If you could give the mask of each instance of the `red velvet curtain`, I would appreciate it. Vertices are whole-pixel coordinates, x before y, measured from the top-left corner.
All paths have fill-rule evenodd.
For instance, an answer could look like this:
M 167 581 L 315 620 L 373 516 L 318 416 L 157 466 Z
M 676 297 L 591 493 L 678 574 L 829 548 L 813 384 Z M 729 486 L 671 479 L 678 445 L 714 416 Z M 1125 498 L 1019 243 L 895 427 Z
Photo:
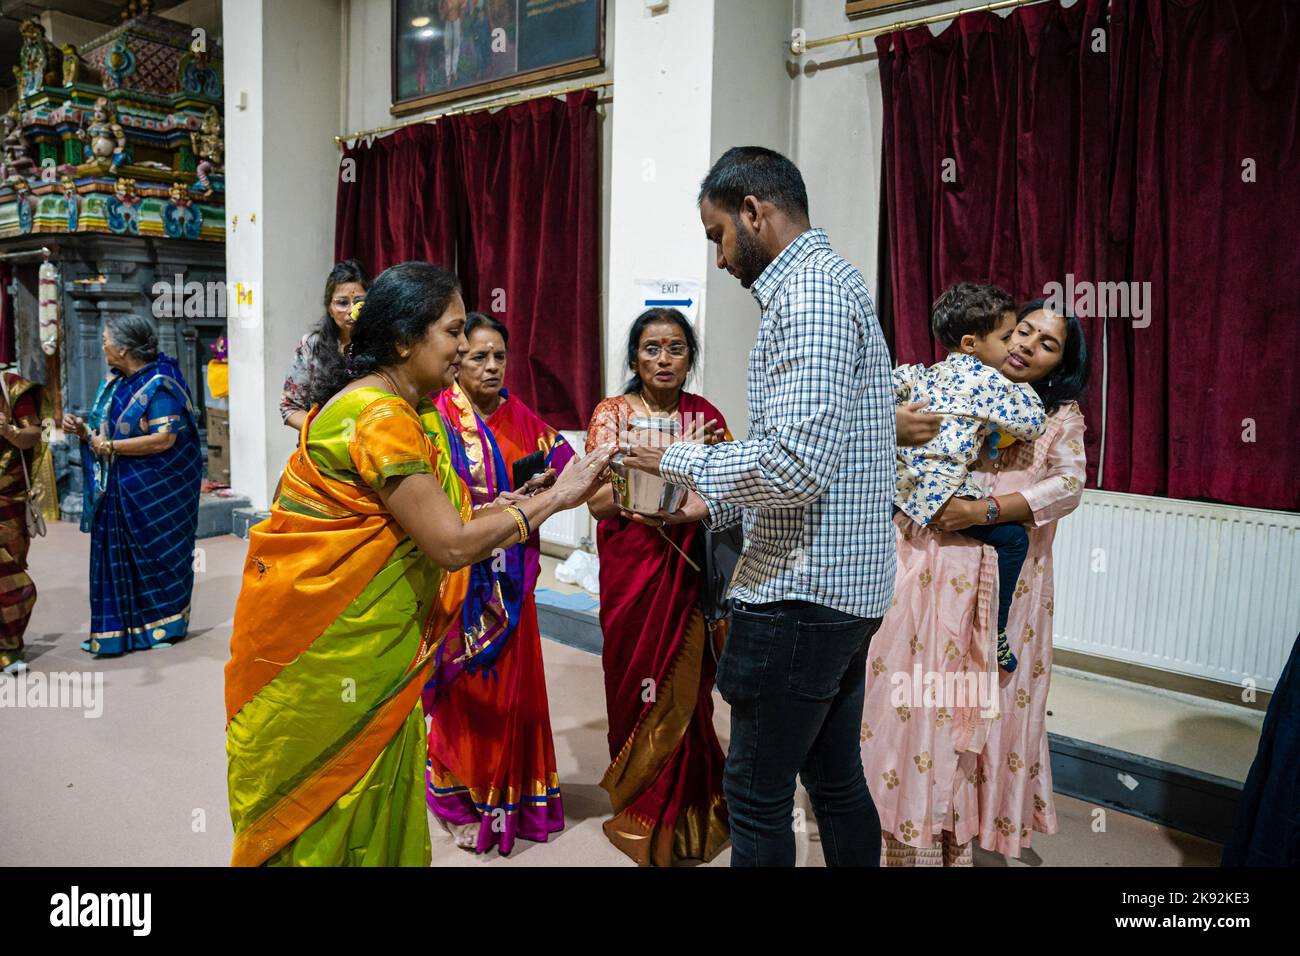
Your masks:
M 1279 509 L 1300 509 L 1300 453 L 1295 422 L 1300 401 L 1296 372 L 1300 301 L 1300 2 L 1289 0 L 1115 0 L 1111 13 L 1115 135 L 1115 176 L 1110 209 L 1110 232 L 1130 242 L 1131 279 L 1152 283 L 1151 326 L 1129 330 L 1133 411 L 1131 422 L 1111 418 L 1108 437 L 1106 488 Z M 1131 467 L 1112 473 L 1110 460 L 1122 450 Z
M 926 27 L 877 38 L 884 103 L 884 198 L 895 343 L 899 361 L 927 361 L 940 355 L 929 333 L 928 306 L 942 289 L 960 280 L 996 282 L 1020 299 L 1042 296 L 1048 282 L 1150 282 L 1149 326 L 1134 329 L 1134 316 L 1081 317 L 1094 367 L 1085 401 L 1090 484 L 1097 485 L 1104 433 L 1102 488 L 1286 509 L 1300 508 L 1300 455 L 1287 424 L 1298 403 L 1292 365 L 1300 296 L 1300 246 L 1293 239 L 1300 212 L 1296 127 L 1300 104 L 1300 7 L 1295 0 L 1112 0 L 1108 28 L 1106 0 L 1084 0 L 1067 10 L 1052 2 L 1019 8 L 1004 19 L 983 11 L 960 17 L 937 38 Z M 1254 159 L 1255 181 L 1242 182 L 1245 160 Z
M 595 91 L 581 91 L 562 101 L 548 97 L 496 111 L 447 117 L 432 125 L 415 126 L 346 151 L 342 161 L 355 160 L 354 181 L 340 175 L 335 244 L 336 258 L 356 257 L 374 274 L 397 262 L 421 258 L 458 271 L 468 308 L 498 314 L 512 333 L 506 385 L 554 427 L 580 430 L 602 396 L 599 294 L 599 198 L 598 131 Z
M 1093 30 L 1105 27 L 1106 0 L 1086 0 L 1068 9 L 1049 3 L 1019 8 L 1005 18 L 983 11 L 962 16 L 937 37 L 925 27 L 876 37 L 884 104 L 885 199 L 896 358 L 901 362 L 930 362 L 945 354 L 930 335 L 930 305 L 943 289 L 961 280 L 996 283 L 1021 301 L 1042 295 L 1045 283 L 1072 273 L 1079 279 L 1098 279 L 1117 267 L 1117 250 L 1105 239 L 1102 214 L 1108 174 L 1108 58 L 1093 51 Z M 1095 482 L 1100 440 L 1101 376 L 1085 398 L 1090 482 Z M 1091 352 L 1099 356 L 1103 338 L 1100 324 L 1085 324 Z
M 456 239 L 460 222 L 460 186 L 454 131 L 444 122 L 406 127 L 366 145 L 363 141 L 343 151 L 336 210 L 335 260 L 356 258 L 372 277 L 391 265 L 410 260 L 424 260 L 454 271 L 456 264 Z
M 467 207 L 464 281 L 470 306 L 486 312 L 502 312 L 511 333 L 506 385 L 554 428 L 581 429 L 603 395 L 600 380 L 601 346 L 599 320 L 599 200 L 598 131 L 594 89 L 568 96 L 566 100 L 540 99 L 493 113 L 479 112 L 458 117 L 458 145 Z

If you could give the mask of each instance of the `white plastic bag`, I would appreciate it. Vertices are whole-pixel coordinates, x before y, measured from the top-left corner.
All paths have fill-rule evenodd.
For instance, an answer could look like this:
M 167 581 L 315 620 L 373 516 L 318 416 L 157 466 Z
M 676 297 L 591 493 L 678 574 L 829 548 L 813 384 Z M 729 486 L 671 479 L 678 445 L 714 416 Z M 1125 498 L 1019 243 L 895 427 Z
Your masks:
M 592 594 L 599 594 L 599 560 L 597 555 L 581 550 L 574 550 L 566 560 L 556 567 L 555 578 L 562 583 L 576 584 Z

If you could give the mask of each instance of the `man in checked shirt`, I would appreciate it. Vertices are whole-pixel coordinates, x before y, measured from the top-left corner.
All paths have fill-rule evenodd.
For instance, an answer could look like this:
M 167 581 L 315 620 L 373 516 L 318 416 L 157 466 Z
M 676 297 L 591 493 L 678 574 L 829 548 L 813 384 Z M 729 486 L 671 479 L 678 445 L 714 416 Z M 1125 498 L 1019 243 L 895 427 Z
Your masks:
M 794 865 L 792 813 L 796 774 L 810 793 L 827 865 L 879 865 L 880 823 L 864 778 L 859 751 L 868 645 L 892 597 L 896 557 L 891 512 L 894 489 L 895 419 L 889 355 L 861 273 L 833 252 L 824 230 L 810 228 L 806 190 L 798 168 L 782 155 L 762 147 L 735 147 L 719 158 L 702 183 L 698 202 L 707 237 L 716 246 L 716 261 L 755 295 L 762 317 L 748 367 L 749 439 L 715 444 L 679 442 L 665 448 L 629 448 L 626 463 L 693 489 L 683 510 L 717 530 L 743 518 L 746 544 L 732 582 L 733 621 L 715 682 L 731 709 L 731 737 L 724 778 L 731 827 L 732 865 Z

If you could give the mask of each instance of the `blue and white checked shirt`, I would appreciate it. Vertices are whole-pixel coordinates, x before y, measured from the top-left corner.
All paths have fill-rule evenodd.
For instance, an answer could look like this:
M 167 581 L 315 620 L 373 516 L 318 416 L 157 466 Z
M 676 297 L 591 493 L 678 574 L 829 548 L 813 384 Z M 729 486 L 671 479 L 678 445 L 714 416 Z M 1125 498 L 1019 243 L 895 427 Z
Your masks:
M 659 466 L 664 477 L 694 489 L 709 503 L 708 527 L 716 529 L 744 519 L 745 547 L 733 579 L 731 596 L 748 604 L 801 599 L 864 618 L 882 617 L 892 597 L 895 568 L 895 538 L 891 521 L 895 479 L 895 420 L 889 356 L 862 274 L 833 251 L 824 230 L 803 232 L 770 263 L 750 289 L 763 313 L 748 367 L 749 440 L 708 446 L 680 441 L 666 450 Z

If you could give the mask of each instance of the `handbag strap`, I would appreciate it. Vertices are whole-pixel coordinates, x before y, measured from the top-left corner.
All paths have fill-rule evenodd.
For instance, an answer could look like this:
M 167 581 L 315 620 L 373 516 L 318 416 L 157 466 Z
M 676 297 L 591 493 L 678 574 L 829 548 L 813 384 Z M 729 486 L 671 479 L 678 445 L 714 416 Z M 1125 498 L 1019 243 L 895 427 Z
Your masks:
M 3 394 L 8 414 L 12 421 L 14 414 L 13 405 L 8 392 L 8 387 L 4 377 L 4 373 L 0 371 L 0 394 Z M 14 446 L 17 453 L 23 473 L 29 501 L 31 493 L 31 485 L 23 449 Z M 11 422 L 16 425 L 16 421 Z

